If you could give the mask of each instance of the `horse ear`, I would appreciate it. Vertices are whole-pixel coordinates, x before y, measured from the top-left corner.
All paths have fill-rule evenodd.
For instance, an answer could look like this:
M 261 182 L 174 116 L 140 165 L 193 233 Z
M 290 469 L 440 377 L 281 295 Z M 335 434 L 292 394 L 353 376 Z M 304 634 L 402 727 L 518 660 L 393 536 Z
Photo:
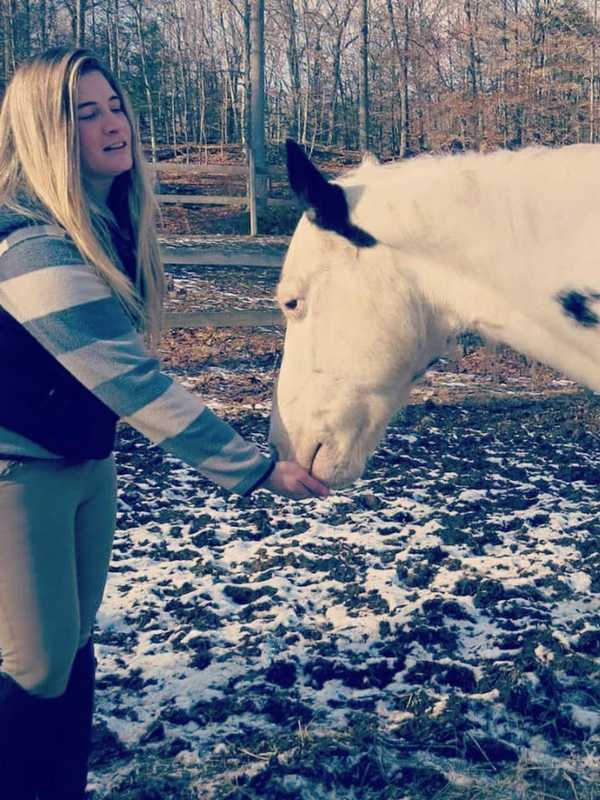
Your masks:
M 360 247 L 370 247 L 377 243 L 371 235 L 351 223 L 347 201 L 342 187 L 327 181 L 306 155 L 304 151 L 294 140 L 288 139 L 286 143 L 288 176 L 291 188 L 304 207 L 309 218 L 318 226 L 324 229 L 335 231 Z
M 331 186 L 306 155 L 303 149 L 293 139 L 287 139 L 286 144 L 288 178 L 293 192 L 306 209 L 318 210 L 331 202 Z

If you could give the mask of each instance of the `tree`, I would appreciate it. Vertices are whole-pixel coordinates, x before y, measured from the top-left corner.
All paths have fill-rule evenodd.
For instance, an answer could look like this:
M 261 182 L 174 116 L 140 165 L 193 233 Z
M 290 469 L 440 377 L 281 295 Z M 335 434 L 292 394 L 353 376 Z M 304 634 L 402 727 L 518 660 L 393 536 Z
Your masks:
M 250 178 L 255 194 L 257 215 L 263 213 L 266 208 L 267 186 L 267 175 L 265 129 L 264 56 L 264 0 L 251 0 L 250 33 L 250 85 L 251 89 L 249 155 Z
M 369 150 L 370 143 L 369 118 L 369 38 L 368 34 L 369 28 L 369 9 L 368 0 L 361 0 L 361 18 L 360 89 L 359 116 L 359 147 L 364 152 Z
M 144 31 L 145 27 L 143 23 L 144 0 L 128 0 L 129 6 L 134 15 L 135 31 L 137 38 L 139 61 L 146 103 L 146 109 L 149 128 L 151 152 L 152 161 L 156 163 L 157 157 L 157 142 L 155 128 L 155 110 L 150 78 L 150 65 L 147 53 L 147 45 Z
M 89 43 L 124 83 L 140 113 L 143 136 L 155 156 L 160 143 L 184 144 L 187 152 L 216 143 L 250 143 L 251 113 L 261 115 L 264 138 L 278 141 L 288 133 L 310 146 L 376 147 L 385 156 L 461 147 L 519 147 L 535 142 L 553 144 L 598 140 L 598 0 L 261 0 L 266 26 L 257 45 L 252 44 L 250 21 L 259 1 L 249 0 L 0 0 L 1 88 L 21 62 L 40 49 L 59 44 Z M 253 111 L 250 78 L 264 87 L 263 108 Z
M 386 0 L 386 5 L 392 37 L 392 41 L 396 58 L 397 64 L 392 67 L 393 80 L 397 85 L 397 91 L 400 109 L 399 134 L 399 144 L 398 151 L 401 159 L 406 155 L 409 144 L 410 130 L 409 107 L 409 52 L 410 30 L 410 16 L 408 0 L 404 1 L 404 32 L 401 43 L 396 21 L 392 0 Z

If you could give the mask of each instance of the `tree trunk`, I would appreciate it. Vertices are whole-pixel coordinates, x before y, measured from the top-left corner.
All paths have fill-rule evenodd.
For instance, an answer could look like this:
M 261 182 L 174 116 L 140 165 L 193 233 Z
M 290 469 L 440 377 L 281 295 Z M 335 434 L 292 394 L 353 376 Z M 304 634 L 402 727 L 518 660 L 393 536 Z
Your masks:
M 589 128 L 589 142 L 594 144 L 595 138 L 595 113 L 596 69 L 596 42 L 598 18 L 598 0 L 594 0 L 593 13 L 593 26 L 592 41 L 590 51 L 590 81 L 589 104 L 589 115 L 590 119 Z
M 47 49 L 48 45 L 47 16 L 47 7 L 46 0 L 39 0 L 40 33 L 40 42 L 42 50 Z
M 521 72 L 519 22 L 519 0 L 514 0 L 515 28 L 515 38 L 514 42 L 515 50 L 515 69 L 514 92 L 517 97 L 520 97 L 521 79 Z M 520 147 L 523 143 L 524 108 L 520 99 L 518 99 L 513 114 L 513 124 L 514 130 L 513 145 L 515 149 Z
M 176 66 L 173 64 L 172 71 L 172 76 L 173 84 L 169 93 L 171 97 L 171 127 L 172 137 L 173 155 L 177 156 L 177 125 L 176 102 L 176 87 L 177 83 L 176 74 Z
M 250 0 L 244 0 L 244 7 L 245 9 L 244 18 L 244 90 L 242 96 L 242 106 L 241 123 L 242 141 L 244 145 L 249 146 L 251 135 L 251 71 L 250 61 L 251 59 L 251 4 Z
M 15 32 L 16 0 L 3 0 L 2 5 L 2 9 L 4 25 L 4 67 L 5 79 L 7 83 L 10 79 L 16 67 L 15 48 L 16 50 Z
M 3 95 L 6 87 L 7 81 L 6 66 L 5 62 L 6 40 L 7 32 L 6 28 L 7 22 L 5 15 L 5 10 L 3 4 L 0 7 L 0 45 L 3 49 L 3 56 L 1 66 L 2 67 L 0 77 L 0 91 Z
M 411 21 L 409 4 L 405 1 L 404 12 L 404 21 L 405 25 L 403 41 L 403 45 L 401 67 L 401 76 L 403 90 L 401 97 L 400 141 L 400 146 L 401 156 L 406 155 L 410 150 L 410 125 L 409 102 L 409 50 L 411 31 Z
M 337 25 L 337 32 L 333 48 L 332 69 L 332 92 L 330 97 L 323 99 L 327 101 L 329 108 L 328 115 L 328 122 L 327 141 L 329 145 L 333 144 L 337 140 L 336 129 L 336 122 L 338 103 L 338 99 L 341 95 L 342 89 L 342 62 L 341 58 L 342 50 L 342 41 L 352 12 L 354 8 L 354 3 L 348 2 L 346 9 L 341 19 Z
M 294 4 L 294 0 L 287 0 L 287 5 L 289 28 L 289 35 L 287 49 L 287 57 L 290 74 L 291 101 L 292 103 L 291 116 L 293 127 L 292 134 L 295 139 L 301 139 L 301 91 L 299 59 L 296 35 L 297 17 Z
M 142 0 L 137 0 L 133 8 L 135 15 L 137 36 L 140 53 L 140 59 L 143 83 L 146 97 L 151 146 L 151 157 L 154 164 L 157 160 L 157 148 L 155 128 L 155 120 L 154 105 L 148 72 L 146 51 L 142 25 Z
M 119 36 L 119 0 L 113 0 L 114 4 L 113 21 L 111 28 L 112 67 L 113 73 L 118 79 L 120 77 L 121 67 Z
M 95 51 L 97 48 L 97 35 L 96 14 L 97 4 L 92 2 L 91 11 L 91 48 Z
M 20 58 L 23 57 L 29 57 L 31 50 L 31 11 L 30 0 L 22 0 L 22 33 L 19 50 L 18 50 Z
M 480 104 L 478 88 L 480 80 L 479 73 L 479 58 L 475 42 L 475 21 L 471 4 L 471 0 L 466 0 L 464 4 L 468 31 L 468 71 L 472 104 L 472 122 L 473 130 L 472 132 L 475 148 L 479 149 L 483 135 L 482 114 Z
M 545 4 L 544 0 L 535 0 L 534 13 L 534 20 L 531 43 L 532 61 L 535 85 L 534 93 L 535 101 L 533 105 L 533 112 L 534 127 L 532 134 L 535 141 L 539 142 L 543 141 L 545 129 L 544 98 L 546 93 L 545 89 L 546 73 L 546 31 L 547 21 Z
M 408 54 L 410 38 L 410 18 L 408 2 L 404 3 L 404 34 L 401 46 L 393 10 L 392 0 L 387 0 L 387 7 L 392 36 L 392 40 L 398 63 L 398 94 L 400 109 L 399 134 L 399 155 L 401 159 L 406 155 L 409 144 L 409 115 L 408 92 Z
M 197 93 L 199 110 L 198 119 L 198 136 L 197 143 L 200 145 L 204 144 L 206 146 L 208 142 L 206 130 L 206 82 L 203 62 L 201 60 L 197 65 Z
M 369 92 L 368 69 L 369 56 L 368 43 L 368 0 L 362 0 L 361 5 L 361 37 L 360 60 L 360 88 L 359 111 L 359 148 L 364 152 L 368 150 L 370 145 L 369 126 Z
M 264 0 L 251 0 L 250 32 L 250 76 L 251 96 L 250 119 L 250 148 L 252 153 L 256 175 L 255 187 L 256 191 L 257 213 L 261 214 L 266 208 L 267 184 L 266 161 L 265 122 L 264 60 Z
M 76 3 L 75 26 L 75 42 L 77 47 L 85 48 L 86 24 L 86 10 L 87 0 L 77 0 Z

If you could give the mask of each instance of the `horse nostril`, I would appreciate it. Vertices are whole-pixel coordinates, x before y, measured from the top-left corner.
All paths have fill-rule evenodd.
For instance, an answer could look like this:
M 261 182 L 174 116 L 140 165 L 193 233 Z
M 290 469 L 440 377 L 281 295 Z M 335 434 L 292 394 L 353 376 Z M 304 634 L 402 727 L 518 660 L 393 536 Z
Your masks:
M 308 471 L 308 473 L 312 475 L 314 463 L 317 455 L 322 446 L 322 443 L 319 443 L 316 448 L 313 454 Z

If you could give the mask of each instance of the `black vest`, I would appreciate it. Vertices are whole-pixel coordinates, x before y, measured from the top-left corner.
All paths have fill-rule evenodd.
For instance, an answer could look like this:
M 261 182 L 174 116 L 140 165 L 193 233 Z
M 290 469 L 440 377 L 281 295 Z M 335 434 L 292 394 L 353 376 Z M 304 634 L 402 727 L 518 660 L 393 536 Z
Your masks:
M 101 459 L 109 456 L 114 447 L 118 416 L 68 372 L 25 328 L 0 306 L 0 425 L 18 433 L 58 455 L 70 459 Z M 123 262 L 123 267 L 131 274 L 135 272 L 135 259 L 127 242 L 116 234 L 115 245 Z

